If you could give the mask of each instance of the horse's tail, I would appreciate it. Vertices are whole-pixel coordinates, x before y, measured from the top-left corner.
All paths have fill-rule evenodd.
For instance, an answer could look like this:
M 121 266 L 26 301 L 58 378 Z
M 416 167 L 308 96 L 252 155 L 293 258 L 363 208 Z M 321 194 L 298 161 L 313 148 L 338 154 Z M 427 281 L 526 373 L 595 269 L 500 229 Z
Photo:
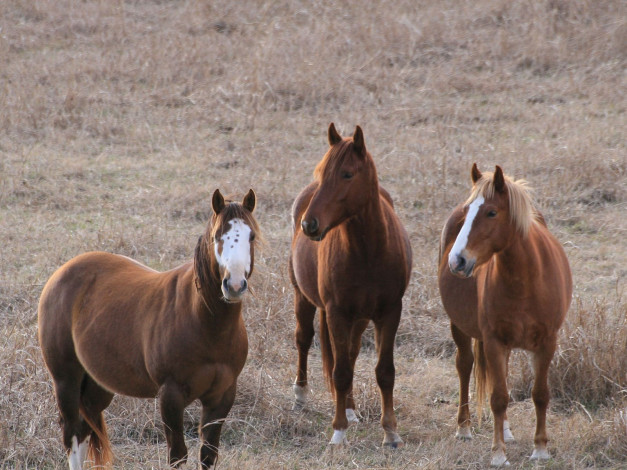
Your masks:
M 333 379 L 332 379 L 334 364 L 334 359 L 326 317 L 326 310 L 320 310 L 320 330 L 319 328 L 323 373 L 329 390 L 334 394 Z
M 473 342 L 474 366 L 475 386 L 477 406 L 477 415 L 479 424 L 481 424 L 483 413 L 483 408 L 487 395 L 486 391 L 490 389 L 489 376 L 487 372 L 486 360 L 483 345 L 483 341 L 474 339 Z
M 94 420 L 87 411 L 82 403 L 81 403 L 79 408 L 82 416 L 92 430 L 89 442 L 89 455 L 91 459 L 93 459 L 96 468 L 111 468 L 111 463 L 113 455 L 109 439 L 108 439 L 105 421 L 102 413 L 99 413 Z

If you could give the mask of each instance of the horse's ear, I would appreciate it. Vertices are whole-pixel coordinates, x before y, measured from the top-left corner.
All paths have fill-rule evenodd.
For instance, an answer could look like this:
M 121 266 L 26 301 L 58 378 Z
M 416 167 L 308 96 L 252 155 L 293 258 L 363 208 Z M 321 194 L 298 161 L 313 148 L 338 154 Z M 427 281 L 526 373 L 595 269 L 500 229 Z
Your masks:
M 478 168 L 476 162 L 474 162 L 471 171 L 471 176 L 473 184 L 477 182 L 482 176 L 482 174 Z
M 243 207 L 252 213 L 254 211 L 256 204 L 256 197 L 255 192 L 251 188 L 244 198 L 242 202 Z
M 505 180 L 502 168 L 500 166 L 496 165 L 496 166 L 493 179 L 494 183 L 494 187 L 496 191 L 501 193 L 504 191 L 505 187 Z
M 357 153 L 361 154 L 365 153 L 365 144 L 363 134 L 363 132 L 360 126 L 356 126 L 356 128 L 353 137 L 354 148 Z
M 328 129 L 328 137 L 329 145 L 332 146 L 340 142 L 342 139 L 341 135 L 338 133 L 335 127 L 333 122 L 331 122 Z
M 212 207 L 215 214 L 217 215 L 224 209 L 225 205 L 225 201 L 219 189 L 216 189 L 212 197 Z

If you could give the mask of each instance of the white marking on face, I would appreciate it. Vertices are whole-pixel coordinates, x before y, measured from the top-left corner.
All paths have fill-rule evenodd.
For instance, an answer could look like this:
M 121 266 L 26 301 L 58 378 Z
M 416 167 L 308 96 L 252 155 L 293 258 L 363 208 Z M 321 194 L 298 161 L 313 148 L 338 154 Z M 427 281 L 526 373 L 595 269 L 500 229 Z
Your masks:
M 450 252 L 448 261 L 450 266 L 456 266 L 458 256 L 465 250 L 470 232 L 475 218 L 481 206 L 485 201 L 483 196 L 479 196 L 469 205 L 467 214 L 463 225 Z
M 238 218 L 228 222 L 230 226 L 229 230 L 223 233 L 220 239 L 215 241 L 214 246 L 214 250 L 217 261 L 222 268 L 227 270 L 230 274 L 230 278 L 229 282 L 238 287 L 250 272 L 251 263 L 250 248 L 250 235 L 252 230 L 243 220 Z M 222 252 L 218 252 L 221 244 Z

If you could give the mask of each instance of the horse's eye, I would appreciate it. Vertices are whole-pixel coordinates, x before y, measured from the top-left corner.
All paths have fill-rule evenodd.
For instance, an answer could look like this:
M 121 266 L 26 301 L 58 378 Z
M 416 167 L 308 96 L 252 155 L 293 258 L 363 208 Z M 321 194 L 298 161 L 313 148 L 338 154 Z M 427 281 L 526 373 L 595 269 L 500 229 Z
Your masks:
M 251 242 L 255 240 L 255 234 L 256 233 L 252 232 L 251 231 L 249 239 L 250 241 Z
M 352 178 L 354 174 L 348 171 L 344 171 L 342 174 L 342 178 L 347 180 Z
M 489 218 L 493 218 L 496 217 L 497 213 L 495 210 L 490 210 L 487 214 L 487 215 Z

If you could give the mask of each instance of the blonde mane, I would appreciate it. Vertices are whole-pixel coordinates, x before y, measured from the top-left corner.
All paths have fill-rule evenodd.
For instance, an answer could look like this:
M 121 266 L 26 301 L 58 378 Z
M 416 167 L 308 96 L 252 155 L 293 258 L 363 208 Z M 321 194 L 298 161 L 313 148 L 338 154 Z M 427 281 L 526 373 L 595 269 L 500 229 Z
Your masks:
M 532 225 L 538 222 L 539 215 L 535 207 L 533 199 L 531 195 L 532 189 L 528 186 L 528 182 L 522 179 L 518 180 L 514 180 L 508 176 L 504 175 L 505 184 L 509 199 L 509 208 L 511 221 L 522 236 L 526 237 Z M 474 185 L 471 194 L 464 205 L 468 205 L 478 197 L 483 196 L 486 200 L 494 197 L 495 192 L 494 177 L 494 172 L 483 172 L 481 177 Z

